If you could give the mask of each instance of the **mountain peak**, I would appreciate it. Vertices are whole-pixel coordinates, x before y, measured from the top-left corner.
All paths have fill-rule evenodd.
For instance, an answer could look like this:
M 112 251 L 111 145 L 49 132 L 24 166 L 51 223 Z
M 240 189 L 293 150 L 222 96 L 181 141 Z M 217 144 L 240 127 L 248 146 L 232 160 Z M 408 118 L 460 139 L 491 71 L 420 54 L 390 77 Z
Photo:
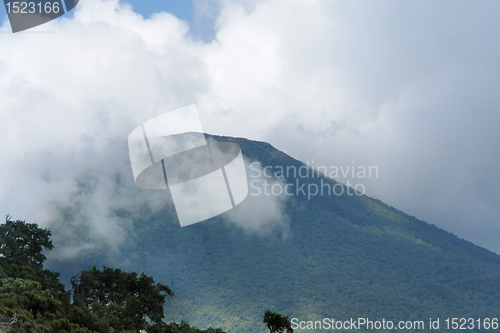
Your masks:
M 159 213 L 135 218 L 124 242 L 114 256 L 109 256 L 107 244 L 96 243 L 95 247 L 70 260 L 49 260 L 50 268 L 60 271 L 64 283 L 80 269 L 93 265 L 117 266 L 144 272 L 172 288 L 177 297 L 165 307 L 165 319 L 179 321 L 184 319 L 196 326 L 216 325 L 233 332 L 261 332 L 263 313 L 268 309 L 302 320 L 365 318 L 376 320 L 423 320 L 427 325 L 429 318 L 460 316 L 466 318 L 494 318 L 500 305 L 500 257 L 435 226 L 417 219 L 366 195 L 354 194 L 308 196 L 301 192 L 296 195 L 251 195 L 252 186 L 246 200 L 231 211 L 201 223 L 182 228 L 178 227 L 175 213 L 169 205 Z M 208 140 L 238 143 L 248 163 L 258 162 L 262 168 L 291 167 L 299 168 L 307 165 L 278 150 L 268 143 L 239 138 L 207 135 Z M 342 186 L 346 191 L 346 186 L 324 176 L 302 178 L 289 175 L 282 178 L 271 177 L 268 182 L 282 186 L 293 185 Z M 259 228 L 246 228 L 264 212 L 268 212 L 268 221 Z M 58 235 L 69 234 L 60 226 L 51 228 L 57 243 Z M 80 239 L 89 237 L 81 227 L 74 235 Z M 247 164 L 248 181 L 263 179 L 253 175 Z M 138 216 L 129 212 L 119 212 L 133 216 Z

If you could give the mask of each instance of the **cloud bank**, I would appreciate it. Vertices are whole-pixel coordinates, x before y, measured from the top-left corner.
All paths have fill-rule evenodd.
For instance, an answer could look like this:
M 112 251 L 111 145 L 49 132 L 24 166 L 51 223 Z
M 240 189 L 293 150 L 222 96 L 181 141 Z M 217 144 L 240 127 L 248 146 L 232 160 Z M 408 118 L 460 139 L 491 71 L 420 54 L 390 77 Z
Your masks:
M 196 103 L 205 132 L 267 141 L 296 158 L 324 166 L 378 165 L 379 178 L 364 179 L 368 195 L 493 250 L 498 250 L 500 204 L 497 148 L 500 142 L 498 104 L 500 47 L 495 43 L 500 26 L 497 17 L 499 2 L 433 1 L 372 3 L 368 1 L 271 0 L 265 1 L 209 1 L 204 5 L 195 1 L 195 24 L 208 32 L 201 40 L 184 21 L 164 12 L 145 19 L 117 0 L 84 0 L 77 6 L 73 17 L 60 19 L 33 30 L 56 32 L 52 33 L 1 34 L 0 76 L 0 211 L 46 226 L 54 219 L 54 203 L 77 205 L 99 234 L 121 235 L 128 221 L 109 217 L 109 208 L 138 204 L 133 187 L 122 185 L 116 193 L 117 178 L 124 184 L 132 178 L 126 155 L 126 138 L 133 128 L 163 112 Z M 152 195 L 140 202 L 152 202 L 152 212 L 162 205 L 161 200 Z M 4 22 L 2 30 L 9 30 L 8 23 Z M 80 188 L 90 182 L 92 188 Z

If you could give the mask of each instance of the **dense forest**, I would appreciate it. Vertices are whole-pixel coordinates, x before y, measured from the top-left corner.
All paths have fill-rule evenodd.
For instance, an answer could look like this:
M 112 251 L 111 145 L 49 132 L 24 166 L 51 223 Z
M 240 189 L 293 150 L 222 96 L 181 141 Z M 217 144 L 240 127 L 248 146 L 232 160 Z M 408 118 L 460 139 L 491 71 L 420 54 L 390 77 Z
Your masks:
M 97 332 L 101 333 L 118 332 L 137 332 L 144 331 L 156 333 L 224 333 L 222 329 L 214 328 L 203 330 L 192 327 L 184 321 L 180 323 L 167 323 L 163 321 L 164 315 L 163 309 L 165 302 L 176 295 L 167 285 L 155 282 L 153 278 L 144 274 L 128 273 L 121 270 L 105 267 L 101 270 L 96 267 L 82 271 L 71 279 L 72 291 L 66 291 L 64 286 L 58 279 L 59 273 L 45 269 L 43 265 L 46 258 L 44 252 L 53 248 L 50 231 L 39 227 L 33 223 L 27 223 L 7 216 L 5 223 L 0 225 L 0 332 L 47 332 L 74 333 Z
M 297 194 L 282 203 L 283 222 L 263 233 L 253 232 L 231 222 L 225 214 L 181 229 L 173 207 L 166 198 L 165 208 L 155 213 L 146 207 L 139 212 L 123 209 L 115 211 L 111 217 L 132 222 L 124 227 L 126 238 L 115 247 L 93 234 L 91 224 L 74 218 L 81 215 L 78 205 L 60 208 L 61 216 L 50 226 L 57 248 L 78 248 L 83 249 L 70 258 L 49 256 L 46 267 L 61 272 L 60 280 L 70 289 L 72 278 L 82 270 L 90 270 L 93 265 L 119 267 L 127 271 L 145 272 L 168 285 L 177 295 L 165 305 L 165 320 L 180 322 L 184 320 L 198 327 L 207 328 L 213 325 L 229 332 L 252 333 L 268 331 L 262 323 L 262 316 L 268 308 L 297 320 L 321 320 L 325 318 L 344 320 L 361 317 L 382 320 L 427 320 L 431 318 L 463 317 L 470 318 L 496 318 L 500 305 L 500 256 L 365 195 L 319 196 L 312 198 Z M 238 138 L 210 137 L 215 140 L 237 142 L 248 161 L 258 161 L 263 167 L 294 166 L 298 169 L 305 164 L 264 143 Z M 257 217 L 269 198 L 249 196 L 231 212 L 248 218 L 248 224 Z M 306 184 L 324 182 L 333 186 L 337 183 L 330 178 L 298 179 Z M 134 188 L 133 179 L 119 178 L 118 188 L 128 181 L 124 193 Z M 298 180 L 292 175 L 280 181 L 293 184 Z M 83 195 L 92 195 L 92 187 L 88 186 Z M 136 195 L 143 195 L 138 188 Z

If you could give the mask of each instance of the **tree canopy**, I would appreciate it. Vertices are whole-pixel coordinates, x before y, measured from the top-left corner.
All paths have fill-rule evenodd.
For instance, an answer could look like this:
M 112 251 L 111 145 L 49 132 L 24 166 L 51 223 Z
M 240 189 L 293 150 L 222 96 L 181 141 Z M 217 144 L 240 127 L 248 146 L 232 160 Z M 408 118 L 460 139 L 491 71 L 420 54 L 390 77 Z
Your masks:
M 174 297 L 172 290 L 166 285 L 154 282 L 153 278 L 144 274 L 127 273 L 117 269 L 106 267 L 101 271 L 95 267 L 87 271 L 83 271 L 71 280 L 74 303 L 92 310 L 98 317 L 108 322 L 110 326 L 120 329 L 131 329 L 136 331 L 148 328 L 152 325 L 161 323 L 163 317 L 163 306 L 166 299 Z
M 69 297 L 69 294 L 64 290 L 64 286 L 58 280 L 59 273 L 44 269 L 43 264 L 46 259 L 44 252 L 52 249 L 53 245 L 50 239 L 51 234 L 49 230 L 40 227 L 36 224 L 27 223 L 20 220 L 12 220 L 11 216 L 7 214 L 5 223 L 0 225 L 0 263 L 1 273 L 0 277 L 16 278 L 32 280 L 41 283 L 44 288 L 53 290 L 60 297 Z
M 263 321 L 266 325 L 270 331 L 270 333 L 292 333 L 294 332 L 291 326 L 291 324 L 288 316 L 284 316 L 275 312 L 267 310 L 264 316 Z
M 94 267 L 88 271 L 83 271 L 72 279 L 72 303 L 70 294 L 58 280 L 59 273 L 43 269 L 43 263 L 46 259 L 43 251 L 53 249 L 49 230 L 18 220 L 14 221 L 7 215 L 5 223 L 0 225 L 0 332 L 12 331 L 12 333 L 30 332 L 87 333 L 105 333 L 114 332 L 125 333 L 146 330 L 150 333 L 224 333 L 221 329 L 213 328 L 202 330 L 192 327 L 185 322 L 179 324 L 163 322 L 163 307 L 167 299 L 174 297 L 174 293 L 168 286 L 154 281 L 153 277 L 106 267 L 102 271 Z
M 47 257 L 43 254 L 43 250 L 49 250 L 54 247 L 50 238 L 51 233 L 47 229 L 39 228 L 37 224 L 32 224 L 18 220 L 14 221 L 7 214 L 5 224 L 0 225 L 0 252 L 4 266 L 8 265 L 21 266 L 32 265 L 41 268 Z

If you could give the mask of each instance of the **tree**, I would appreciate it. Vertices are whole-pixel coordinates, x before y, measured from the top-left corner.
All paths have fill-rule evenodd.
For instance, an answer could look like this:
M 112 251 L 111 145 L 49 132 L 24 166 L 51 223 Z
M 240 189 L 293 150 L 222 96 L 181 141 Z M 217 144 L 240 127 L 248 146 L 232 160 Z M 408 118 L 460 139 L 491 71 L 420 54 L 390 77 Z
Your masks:
M 264 316 L 263 321 L 267 326 L 271 333 L 294 333 L 288 316 L 284 316 L 274 312 L 267 310 Z
M 4 277 L 18 278 L 36 281 L 42 284 L 43 288 L 52 290 L 57 297 L 65 297 L 69 300 L 69 294 L 65 292 L 64 287 L 58 280 L 59 273 L 44 269 L 43 262 L 47 259 L 43 252 L 52 249 L 53 245 L 50 239 L 51 234 L 49 230 L 43 228 L 39 228 L 37 224 L 18 220 L 12 220 L 11 216 L 7 214 L 5 223 L 0 225 L 0 266 L 3 272 Z
M 148 329 L 148 333 L 228 333 L 221 329 L 222 328 L 217 328 L 211 327 L 205 330 L 190 326 L 187 322 L 183 321 L 179 324 L 174 322 L 168 323 L 163 323 L 152 326 Z
M 94 266 L 91 270 L 83 271 L 77 276 L 73 277 L 71 281 L 74 304 L 88 309 L 106 322 L 116 330 L 144 330 L 161 323 L 163 318 L 163 306 L 166 299 L 174 297 L 172 290 L 167 286 L 159 283 L 155 284 L 154 279 L 142 273 L 139 277 L 135 272 L 127 273 L 120 270 L 104 267 L 102 271 Z
M 0 225 L 0 253 L 4 266 L 10 265 L 17 266 L 34 266 L 41 268 L 47 257 L 43 254 L 43 250 L 49 250 L 53 248 L 52 242 L 49 238 L 51 234 L 47 229 L 39 228 L 37 224 L 30 224 L 19 220 L 13 221 L 10 215 L 7 215 L 5 224 Z

